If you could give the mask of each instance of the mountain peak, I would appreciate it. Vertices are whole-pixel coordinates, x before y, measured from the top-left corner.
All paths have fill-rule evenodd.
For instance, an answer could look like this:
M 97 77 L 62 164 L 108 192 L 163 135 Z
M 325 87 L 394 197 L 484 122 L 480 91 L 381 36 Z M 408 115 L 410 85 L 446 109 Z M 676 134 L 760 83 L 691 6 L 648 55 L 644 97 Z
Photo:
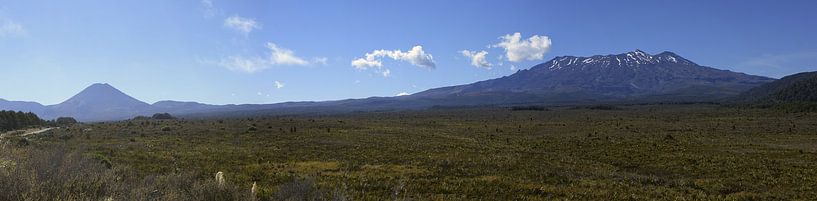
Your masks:
M 86 88 L 86 89 L 90 89 L 94 88 L 99 89 L 115 89 L 115 88 L 107 83 L 95 83 L 87 87 Z
M 651 55 L 639 49 L 637 49 L 634 51 L 630 53 L 641 56 L 651 56 Z
M 665 55 L 678 56 L 676 53 L 670 51 L 664 51 L 660 53 L 655 56 Z
M 567 56 L 558 56 L 542 65 L 551 70 L 568 69 L 573 69 L 577 68 L 581 69 L 590 68 L 606 68 L 611 67 L 629 69 L 634 69 L 658 65 L 677 65 L 696 66 L 698 65 L 672 52 L 666 51 L 660 53 L 656 55 L 652 55 L 640 49 L 636 49 L 636 50 L 619 54 L 603 55 L 596 55 L 587 57 Z
M 72 99 L 79 97 L 91 96 L 87 98 L 97 99 L 105 97 L 124 96 L 130 97 L 114 87 L 106 83 L 96 83 L 87 87 L 79 93 L 75 95 Z
M 119 105 L 149 105 L 126 94 L 112 86 L 106 83 L 96 83 L 89 86 L 80 92 L 64 102 L 59 105 L 72 104 L 86 105 L 90 106 L 96 104 L 101 104 L 106 105 L 110 104 Z
M 646 63 L 650 63 L 650 62 L 653 58 L 653 56 L 639 49 L 634 50 L 636 51 L 626 53 L 624 54 L 627 58 L 624 59 L 636 61 L 637 64 Z
M 76 118 L 81 121 L 86 121 L 129 118 L 150 107 L 150 105 L 134 98 L 106 83 L 97 83 L 89 86 L 69 99 L 50 108 L 53 113 L 63 115 L 71 116 Z
M 658 62 L 665 62 L 682 64 L 689 65 L 693 65 L 697 66 L 697 64 L 678 55 L 672 52 L 668 51 L 664 51 L 664 52 L 658 54 L 654 56 L 654 60 Z

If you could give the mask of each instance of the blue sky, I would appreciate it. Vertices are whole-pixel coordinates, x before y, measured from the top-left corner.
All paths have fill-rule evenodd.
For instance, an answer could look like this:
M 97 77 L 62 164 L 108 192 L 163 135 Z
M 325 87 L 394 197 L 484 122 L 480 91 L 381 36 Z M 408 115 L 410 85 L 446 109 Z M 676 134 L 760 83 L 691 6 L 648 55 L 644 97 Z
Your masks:
M 673 51 L 702 65 L 776 78 L 793 73 L 817 70 L 817 1 L 480 1 L 476 0 L 426 1 L 260 1 L 238 0 L 44 1 L 38 0 L 12 1 L 0 0 L 0 88 L 0 98 L 57 104 L 93 83 L 108 83 L 139 99 L 150 103 L 161 100 L 196 101 L 217 104 L 242 103 L 272 103 L 286 101 L 329 100 L 414 93 L 430 88 L 469 83 L 508 75 L 561 55 L 586 56 L 600 54 L 615 54 L 640 49 L 650 53 Z

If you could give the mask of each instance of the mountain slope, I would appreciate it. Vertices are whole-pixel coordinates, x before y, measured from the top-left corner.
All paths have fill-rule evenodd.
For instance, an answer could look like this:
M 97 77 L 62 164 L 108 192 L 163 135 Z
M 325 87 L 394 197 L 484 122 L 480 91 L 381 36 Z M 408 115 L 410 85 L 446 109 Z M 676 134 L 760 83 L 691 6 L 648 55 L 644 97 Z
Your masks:
M 18 101 L 9 101 L 4 99 L 0 99 L 0 110 L 4 110 L 21 111 L 26 112 L 41 113 L 45 110 L 45 106 L 39 103 L 34 102 Z
M 763 102 L 767 103 L 772 102 L 817 102 L 817 72 L 805 72 L 784 77 L 778 80 L 752 89 L 738 96 L 737 100 L 743 102 Z
M 151 105 L 153 110 L 157 113 L 169 113 L 176 114 L 181 113 L 200 112 L 222 108 L 223 106 L 212 105 L 195 102 L 168 101 L 160 101 Z
M 130 96 L 107 84 L 93 84 L 69 99 L 59 104 L 48 106 L 43 113 L 44 119 L 52 119 L 61 116 L 68 116 L 73 117 L 80 121 L 93 121 L 116 120 L 131 118 L 137 115 L 145 115 L 150 114 L 151 106 Z
M 463 85 L 433 89 L 411 95 L 415 98 L 447 99 L 454 98 L 467 99 L 476 102 L 487 102 L 478 99 L 497 100 L 495 96 L 516 97 L 525 97 L 524 101 L 541 102 L 574 102 L 625 101 L 714 101 L 736 95 L 753 87 L 773 81 L 773 79 L 759 76 L 755 76 L 702 66 L 671 52 L 665 52 L 655 55 L 651 55 L 639 50 L 616 55 L 599 55 L 587 57 L 562 56 L 505 77 Z M 505 100 L 512 102 L 521 100 Z

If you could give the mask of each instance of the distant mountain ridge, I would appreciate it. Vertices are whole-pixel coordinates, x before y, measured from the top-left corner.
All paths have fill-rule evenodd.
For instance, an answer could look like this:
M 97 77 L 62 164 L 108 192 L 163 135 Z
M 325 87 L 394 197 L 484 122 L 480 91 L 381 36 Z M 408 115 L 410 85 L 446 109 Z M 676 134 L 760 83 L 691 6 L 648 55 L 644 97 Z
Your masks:
M 156 113 L 187 114 L 195 114 L 216 113 L 240 111 L 274 109 L 288 107 L 294 107 L 318 105 L 314 102 L 299 102 L 268 104 L 217 105 L 213 105 L 194 102 L 171 101 L 167 100 L 149 104 L 132 97 L 106 83 L 97 83 L 91 85 L 65 101 L 54 105 L 44 105 L 34 102 L 0 100 L 0 110 L 26 111 L 35 113 L 41 118 L 48 120 L 55 119 L 59 117 L 72 117 L 83 122 L 90 122 L 124 120 L 139 116 L 149 116 Z
M 33 102 L 11 101 L 0 99 L 0 110 L 32 111 L 47 120 L 63 116 L 70 116 L 84 122 L 122 120 L 141 115 L 148 116 L 154 113 L 168 113 L 185 116 L 236 116 L 365 111 L 420 109 L 442 106 L 461 106 L 527 104 L 576 104 L 632 102 L 722 101 L 753 88 L 773 81 L 775 79 L 701 66 L 672 52 L 663 52 L 654 56 L 637 49 L 636 51 L 613 55 L 598 55 L 587 57 L 561 56 L 526 70 L 521 70 L 509 76 L 462 85 L 431 89 L 411 95 L 394 97 L 377 97 L 317 102 L 306 101 L 269 104 L 213 105 L 194 102 L 162 101 L 150 104 L 138 100 L 107 84 L 94 84 L 62 103 L 48 106 Z
M 45 108 L 45 106 L 39 103 L 34 102 L 18 101 L 9 101 L 4 99 L 0 99 L 0 110 L 7 110 L 20 111 L 33 112 L 38 114 L 42 113 Z
M 493 99 L 488 96 L 507 96 L 528 97 L 522 100 L 535 100 L 535 102 L 558 102 L 632 100 L 657 101 L 715 101 L 736 95 L 753 87 L 773 81 L 774 79 L 701 66 L 672 52 L 663 52 L 654 56 L 640 50 L 614 55 L 598 55 L 587 57 L 561 56 L 526 70 L 522 70 L 509 76 L 463 85 L 432 89 L 411 95 L 416 98 L 444 99 L 449 98 L 464 98 L 477 99 L 481 97 Z

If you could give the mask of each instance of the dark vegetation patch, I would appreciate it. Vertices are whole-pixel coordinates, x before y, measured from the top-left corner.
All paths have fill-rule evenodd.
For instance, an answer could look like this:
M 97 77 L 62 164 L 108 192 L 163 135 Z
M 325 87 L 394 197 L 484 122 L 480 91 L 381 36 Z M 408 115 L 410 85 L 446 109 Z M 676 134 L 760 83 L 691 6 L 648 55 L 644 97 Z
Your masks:
M 733 99 L 737 102 L 748 103 L 770 104 L 775 103 L 790 103 L 817 102 L 817 72 L 805 72 L 787 76 L 773 82 L 762 85 L 745 92 Z
M 769 103 L 757 104 L 751 105 L 751 107 L 765 109 L 769 109 L 786 112 L 795 113 L 800 113 L 807 112 L 805 113 L 817 112 L 817 102 L 793 102 L 789 103 Z
M 509 108 L 512 111 L 549 111 L 549 109 L 543 106 L 513 106 Z
M 0 132 L 8 131 L 26 128 L 34 126 L 39 126 L 47 124 L 35 114 L 30 112 L 26 113 L 17 111 L 8 111 L 4 110 L 0 112 Z
M 622 110 L 623 108 L 617 106 L 611 105 L 606 105 L 602 104 L 604 105 L 595 105 L 581 106 L 577 106 L 572 109 L 580 109 L 597 110 Z

